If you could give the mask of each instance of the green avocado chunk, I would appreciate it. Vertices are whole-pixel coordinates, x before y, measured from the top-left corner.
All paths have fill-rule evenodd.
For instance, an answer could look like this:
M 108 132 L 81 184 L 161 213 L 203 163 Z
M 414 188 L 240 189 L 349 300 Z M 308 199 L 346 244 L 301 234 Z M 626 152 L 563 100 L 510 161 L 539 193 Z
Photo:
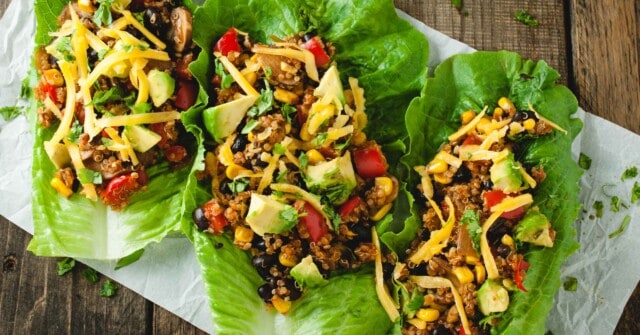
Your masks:
M 495 189 L 501 190 L 505 193 L 515 193 L 519 191 L 523 181 L 522 175 L 519 168 L 521 168 L 514 158 L 513 153 L 509 153 L 509 155 L 504 159 L 493 164 L 490 169 L 490 177 Z
M 172 96 L 175 89 L 175 80 L 168 73 L 155 69 L 149 71 L 147 76 L 149 84 L 149 94 L 155 107 L 159 107 L 163 104 Z
M 325 73 L 321 79 L 318 87 L 314 91 L 314 95 L 318 97 L 323 97 L 328 94 L 331 94 L 338 98 L 343 105 L 345 103 L 345 99 L 342 84 L 341 84 L 339 72 L 335 66 L 331 66 Z
M 125 127 L 125 132 L 127 137 L 131 143 L 132 147 L 138 152 L 143 153 L 147 151 L 157 144 L 162 139 L 161 135 L 160 135 L 149 129 L 142 126 L 136 125 L 129 125 Z
M 485 315 L 506 311 L 509 305 L 509 292 L 501 285 L 493 280 L 487 279 L 477 292 L 477 299 L 479 310 Z
M 255 103 L 258 97 L 257 96 L 249 95 L 226 103 L 209 108 L 203 111 L 203 119 L 205 127 L 214 139 L 216 142 L 221 142 L 228 136 L 232 134 L 241 123 L 250 107 Z
M 294 227 L 297 222 L 298 221 L 286 220 L 282 213 L 289 210 L 296 211 L 292 206 L 282 203 L 271 197 L 259 194 L 253 193 L 251 195 L 250 205 L 245 220 L 256 234 L 262 236 L 266 233 L 274 233 L 276 234 L 288 231 Z
M 312 257 L 313 256 L 309 255 L 302 259 L 298 264 L 293 267 L 290 271 L 291 276 L 295 279 L 299 286 L 303 287 L 307 287 L 311 288 L 319 286 L 327 280 L 324 279 L 317 266 L 313 261 Z
M 345 155 L 336 158 L 330 161 L 308 166 L 306 170 L 306 182 L 307 186 L 312 192 L 322 194 L 326 196 L 332 204 L 342 204 L 348 199 L 351 193 L 355 188 L 357 183 L 349 151 Z
M 515 238 L 520 241 L 529 243 L 540 246 L 549 247 L 553 247 L 555 233 L 552 229 L 548 218 L 535 207 L 530 209 L 529 209 L 518 225 L 516 226 L 515 233 L 516 231 Z

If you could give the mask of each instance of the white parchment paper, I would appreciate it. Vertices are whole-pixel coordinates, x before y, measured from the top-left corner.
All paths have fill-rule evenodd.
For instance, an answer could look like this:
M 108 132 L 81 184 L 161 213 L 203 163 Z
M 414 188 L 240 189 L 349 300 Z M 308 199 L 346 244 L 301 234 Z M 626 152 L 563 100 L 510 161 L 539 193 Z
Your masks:
M 581 245 L 580 250 L 569 259 L 562 271 L 562 278 L 575 277 L 578 281 L 577 291 L 571 292 L 560 289 L 546 326 L 555 334 L 609 334 L 613 332 L 624 307 L 640 277 L 637 243 L 640 232 L 640 203 L 630 204 L 632 186 L 640 177 L 622 181 L 620 176 L 627 168 L 640 165 L 640 136 L 598 117 L 580 110 L 578 115 L 585 123 L 584 130 L 574 144 L 573 159 L 581 152 L 592 158 L 591 168 L 586 171 L 581 182 L 582 189 L 580 198 L 583 203 L 583 210 L 575 225 L 578 233 L 577 238 Z M 207 332 L 212 332 L 213 326 L 199 268 L 189 241 L 184 238 L 167 238 L 162 243 L 149 246 L 140 260 L 132 265 L 115 271 L 113 263 L 87 260 L 83 262 Z M 8 122 L 0 120 L 0 213 L 29 233 L 33 232 L 31 200 L 31 166 L 33 137 L 25 118 L 22 116 Z M 13 1 L 0 21 L 0 106 L 16 105 L 22 81 L 28 71 L 35 21 L 32 1 Z M 452 54 L 474 52 L 472 48 L 426 26 L 422 23 L 399 11 L 400 15 L 425 34 L 430 43 L 430 57 L 428 65 L 432 68 Z M 632 219 L 623 233 L 613 238 L 608 236 L 616 230 L 627 215 Z M 618 213 L 610 211 L 611 196 L 619 196 L 623 205 Z M 604 216 L 596 218 L 593 204 L 597 200 L 604 204 Z

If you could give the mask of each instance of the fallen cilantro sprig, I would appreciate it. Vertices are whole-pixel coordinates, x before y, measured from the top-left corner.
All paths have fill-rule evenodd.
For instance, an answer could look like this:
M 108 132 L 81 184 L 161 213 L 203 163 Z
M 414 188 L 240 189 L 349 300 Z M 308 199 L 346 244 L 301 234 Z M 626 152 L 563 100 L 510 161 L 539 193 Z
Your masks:
M 524 24 L 530 26 L 538 26 L 538 21 L 529 13 L 525 10 L 520 10 L 514 14 L 514 17 L 516 21 Z

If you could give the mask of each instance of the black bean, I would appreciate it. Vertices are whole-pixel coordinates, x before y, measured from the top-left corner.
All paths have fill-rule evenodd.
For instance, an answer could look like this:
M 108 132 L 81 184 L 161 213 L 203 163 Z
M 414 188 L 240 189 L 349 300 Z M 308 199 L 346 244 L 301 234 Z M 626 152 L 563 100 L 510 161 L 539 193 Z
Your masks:
M 438 325 L 431 333 L 431 335 L 452 335 L 452 334 L 451 330 L 447 328 L 443 325 Z
M 309 31 L 311 32 L 307 32 L 303 37 L 304 41 L 308 41 L 317 35 L 318 34 L 314 31 Z
M 493 186 L 493 182 L 489 179 L 486 180 L 482 182 L 482 186 L 483 190 L 492 190 Z
M 265 283 L 258 288 L 257 292 L 261 299 L 266 302 L 270 301 L 273 297 L 273 289 L 275 288 L 268 283 Z
M 289 297 L 291 301 L 296 300 L 300 298 L 302 294 L 302 291 L 294 280 L 290 278 L 286 278 L 285 280 L 284 278 L 284 285 L 289 291 Z
M 517 122 L 521 122 L 528 119 L 532 119 L 537 120 L 537 119 L 534 112 L 525 110 L 520 110 L 516 112 L 514 116 L 513 121 Z
M 198 228 L 198 229 L 202 230 L 206 230 L 209 226 L 209 220 L 205 217 L 203 209 L 199 207 L 192 212 L 192 216 L 193 220 Z
M 220 184 L 220 191 L 224 194 L 230 195 L 234 193 L 233 192 L 230 187 L 230 183 L 233 181 L 226 179 L 224 179 Z
M 265 251 L 266 250 L 266 246 L 265 242 L 263 238 L 257 234 L 254 234 L 254 237 L 252 241 L 252 246 L 257 249 L 261 251 Z
M 357 223 L 353 225 L 352 225 L 351 229 L 356 235 L 353 239 L 361 242 L 367 242 L 371 241 L 371 229 L 365 226 L 361 223 Z
M 453 182 L 458 183 L 468 183 L 470 180 L 472 176 L 471 172 L 464 164 L 460 166 L 456 172 L 453 177 Z
M 508 229 L 505 224 L 505 219 L 501 218 L 500 218 L 496 220 L 496 221 L 490 228 L 487 232 L 487 238 L 490 245 L 494 245 L 498 244 L 500 240 L 508 231 Z
M 496 249 L 496 254 L 506 259 L 510 253 L 511 251 L 510 247 L 506 245 L 502 244 L 500 244 Z
M 427 229 L 425 228 L 421 230 L 419 234 L 422 241 L 428 241 L 430 238 L 431 232 Z
M 235 153 L 239 152 L 244 150 L 246 145 L 249 143 L 247 135 L 242 134 L 238 134 L 235 139 L 231 147 L 232 152 Z
M 258 255 L 253 257 L 252 262 L 253 265 L 256 269 L 259 275 L 264 279 L 269 279 L 271 276 L 270 268 L 276 263 L 276 256 L 272 255 L 262 254 L 264 255 Z
M 422 262 L 421 264 L 409 269 L 409 273 L 412 275 L 422 276 L 427 275 L 427 264 L 426 262 Z
M 162 31 L 163 31 L 164 27 L 162 15 L 158 9 L 154 8 L 147 8 L 144 12 L 144 26 L 148 29 L 157 35 Z

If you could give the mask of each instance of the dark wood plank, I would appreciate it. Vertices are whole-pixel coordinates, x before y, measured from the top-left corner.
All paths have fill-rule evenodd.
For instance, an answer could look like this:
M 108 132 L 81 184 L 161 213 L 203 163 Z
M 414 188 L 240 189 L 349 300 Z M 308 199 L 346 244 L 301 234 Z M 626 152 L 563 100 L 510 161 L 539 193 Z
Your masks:
M 152 329 L 153 333 L 158 335 L 165 334 L 195 335 L 205 335 L 206 333 L 184 320 L 176 316 L 172 313 L 161 307 L 154 305 L 153 310 L 153 322 Z

